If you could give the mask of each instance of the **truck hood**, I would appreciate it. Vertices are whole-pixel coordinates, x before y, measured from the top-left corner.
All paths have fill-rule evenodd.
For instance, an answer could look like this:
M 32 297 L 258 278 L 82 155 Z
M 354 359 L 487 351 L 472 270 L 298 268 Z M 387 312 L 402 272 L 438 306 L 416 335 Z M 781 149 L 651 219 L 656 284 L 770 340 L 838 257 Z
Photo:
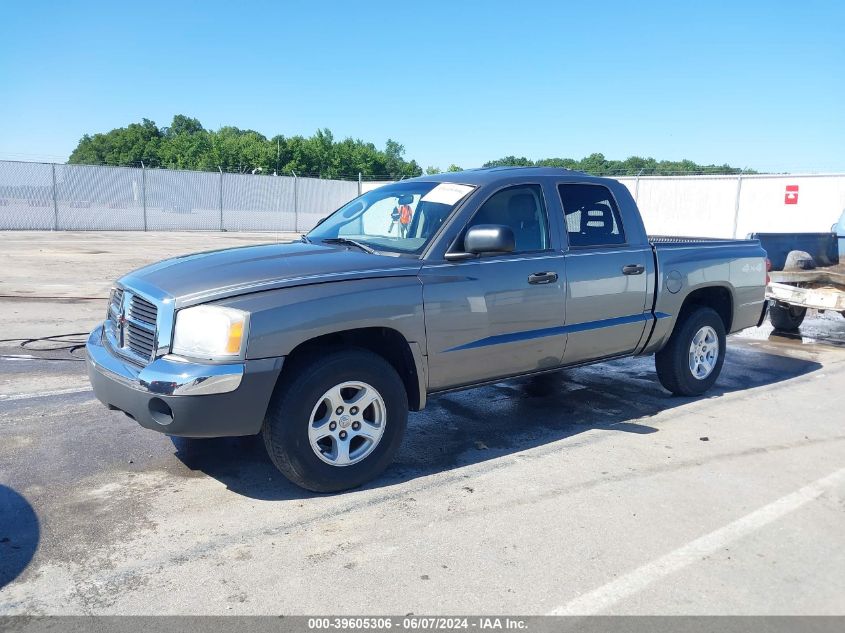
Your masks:
M 419 260 L 383 255 L 367 254 L 352 247 L 295 242 L 242 247 L 198 253 L 165 260 L 133 271 L 119 280 L 120 284 L 159 299 L 172 299 L 177 308 L 249 293 L 284 287 L 343 280 L 393 276 L 415 276 L 421 267 Z

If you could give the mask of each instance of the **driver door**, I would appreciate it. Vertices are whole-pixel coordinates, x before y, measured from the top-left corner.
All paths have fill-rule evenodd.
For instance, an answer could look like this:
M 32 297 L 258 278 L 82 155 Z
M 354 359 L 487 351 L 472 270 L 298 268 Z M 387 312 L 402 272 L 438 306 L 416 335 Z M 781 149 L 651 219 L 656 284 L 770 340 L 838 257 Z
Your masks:
M 565 274 L 563 254 L 552 248 L 547 211 L 540 185 L 528 184 L 505 188 L 490 196 L 476 212 L 465 229 L 478 224 L 501 224 L 511 227 L 515 236 L 516 250 L 511 253 L 483 256 L 475 259 L 425 265 L 420 274 L 423 285 L 430 389 L 434 391 L 481 382 L 492 379 L 556 367 L 561 364 L 566 342 L 564 330 Z

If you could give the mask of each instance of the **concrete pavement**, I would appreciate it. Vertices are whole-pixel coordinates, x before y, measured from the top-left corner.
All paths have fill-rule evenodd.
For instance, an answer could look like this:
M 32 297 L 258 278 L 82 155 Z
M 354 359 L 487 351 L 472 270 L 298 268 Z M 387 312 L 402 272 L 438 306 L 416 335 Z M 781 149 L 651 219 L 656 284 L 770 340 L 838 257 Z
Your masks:
M 425 412 L 413 414 L 399 458 L 383 477 L 363 489 L 336 495 L 313 495 L 292 486 L 274 470 L 257 439 L 177 441 L 144 429 L 118 412 L 108 411 L 91 397 L 77 346 L 83 338 L 0 342 L 0 614 L 369 614 L 380 613 L 845 614 L 843 526 L 845 515 L 845 319 L 809 318 L 802 337 L 781 338 L 764 328 L 731 338 L 723 373 L 711 395 L 696 399 L 672 397 L 658 385 L 651 358 L 630 359 L 563 372 L 541 380 L 515 381 L 433 398 Z M 82 331 L 92 324 L 80 303 L 32 322 L 25 316 L 14 325 L 25 338 Z M 7 302 L 0 301 L 3 323 L 14 323 Z M 90 313 L 100 319 L 105 301 L 96 301 Z

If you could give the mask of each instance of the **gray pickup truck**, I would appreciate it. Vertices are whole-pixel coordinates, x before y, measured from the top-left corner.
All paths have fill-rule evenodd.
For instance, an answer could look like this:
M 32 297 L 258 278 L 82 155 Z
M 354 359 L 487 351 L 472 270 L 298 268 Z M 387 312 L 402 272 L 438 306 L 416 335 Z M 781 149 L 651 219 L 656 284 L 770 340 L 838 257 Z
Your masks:
M 262 434 L 271 460 L 292 482 L 314 491 L 336 491 L 361 485 L 389 466 L 402 441 L 409 410 L 421 410 L 431 394 L 626 356 L 655 354 L 658 380 L 673 394 L 700 395 L 714 384 L 724 361 L 726 334 L 760 324 L 765 316 L 766 255 L 757 241 L 648 237 L 633 198 L 619 182 L 553 168 L 492 168 L 421 177 L 384 186 L 353 200 L 322 221 L 299 242 L 228 249 L 178 257 L 145 267 L 120 278 L 111 295 L 106 320 L 91 333 L 87 343 L 88 371 L 96 396 L 110 408 L 122 410 L 144 427 L 175 436 L 208 437 Z

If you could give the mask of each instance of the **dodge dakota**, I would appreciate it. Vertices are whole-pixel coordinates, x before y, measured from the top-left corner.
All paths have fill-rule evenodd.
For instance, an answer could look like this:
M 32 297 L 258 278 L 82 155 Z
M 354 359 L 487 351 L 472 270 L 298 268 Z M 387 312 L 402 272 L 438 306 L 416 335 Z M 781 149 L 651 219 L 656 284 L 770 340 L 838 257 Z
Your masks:
M 622 357 L 654 354 L 658 380 L 671 393 L 694 397 L 714 385 L 725 358 L 726 334 L 760 324 L 765 317 L 766 254 L 757 241 L 648 237 L 636 204 L 626 187 L 616 181 L 554 168 L 489 168 L 405 180 L 367 192 L 324 219 L 298 242 L 241 247 L 177 257 L 133 271 L 117 281 L 108 303 L 106 320 L 91 333 L 87 343 L 88 371 L 95 394 L 107 407 L 123 411 L 145 428 L 176 436 L 207 437 L 261 434 L 272 462 L 296 485 L 325 493 L 358 486 L 380 474 L 391 462 L 402 441 L 409 411 L 421 410 L 431 394 Z

